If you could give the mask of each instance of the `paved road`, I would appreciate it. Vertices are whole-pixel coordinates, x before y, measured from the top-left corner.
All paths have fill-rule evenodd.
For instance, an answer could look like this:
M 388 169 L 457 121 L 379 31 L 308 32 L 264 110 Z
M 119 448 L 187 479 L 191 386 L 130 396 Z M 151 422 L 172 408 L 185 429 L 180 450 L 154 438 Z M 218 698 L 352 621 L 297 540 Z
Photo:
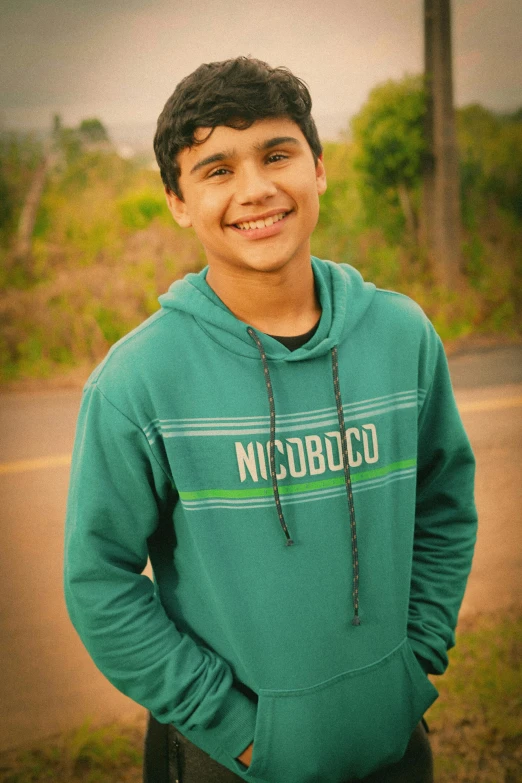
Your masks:
M 4 581 L 0 595 L 0 702 L 3 712 L 0 727 L 0 750 L 27 742 L 79 724 L 88 716 L 107 719 L 138 714 L 140 709 L 110 686 L 93 665 L 67 619 L 62 596 L 62 545 L 69 458 L 81 392 L 67 390 L 47 392 L 0 395 L 0 500 L 2 512 L 2 545 L 0 549 L 0 572 Z M 462 614 L 483 610 L 496 610 L 522 599 L 515 592 L 521 570 L 521 532 L 522 485 L 518 473 L 522 455 L 522 345 L 455 356 L 450 363 L 457 398 L 477 459 L 477 500 L 480 516 L 479 539 Z

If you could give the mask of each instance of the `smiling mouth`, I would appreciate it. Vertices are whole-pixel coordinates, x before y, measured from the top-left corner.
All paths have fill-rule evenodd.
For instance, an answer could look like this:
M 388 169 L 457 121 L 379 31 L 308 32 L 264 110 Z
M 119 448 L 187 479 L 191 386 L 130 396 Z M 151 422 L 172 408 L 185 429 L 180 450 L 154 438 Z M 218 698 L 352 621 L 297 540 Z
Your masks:
M 255 221 L 243 222 L 233 224 L 234 227 L 240 230 L 245 231 L 269 227 L 275 223 L 285 218 L 292 210 L 287 211 L 283 211 L 275 215 L 270 216 L 264 219 L 259 219 Z

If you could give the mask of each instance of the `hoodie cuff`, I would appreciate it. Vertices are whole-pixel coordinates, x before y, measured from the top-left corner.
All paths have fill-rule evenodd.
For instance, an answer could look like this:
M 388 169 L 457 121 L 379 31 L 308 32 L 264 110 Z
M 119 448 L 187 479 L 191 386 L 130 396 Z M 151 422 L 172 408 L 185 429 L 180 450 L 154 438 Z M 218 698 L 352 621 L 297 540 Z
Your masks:
M 231 760 L 236 760 L 253 741 L 254 737 L 257 712 L 257 705 L 236 689 L 232 687 L 228 692 L 212 724 L 205 728 L 193 729 L 188 732 L 183 732 L 190 741 L 213 756 L 224 755 L 229 756 Z
M 431 674 L 439 675 L 443 673 L 446 667 L 439 661 L 435 658 L 434 651 L 429 648 L 428 646 L 417 640 L 410 637 L 409 640 L 410 645 L 418 662 L 424 671 L 426 675 Z

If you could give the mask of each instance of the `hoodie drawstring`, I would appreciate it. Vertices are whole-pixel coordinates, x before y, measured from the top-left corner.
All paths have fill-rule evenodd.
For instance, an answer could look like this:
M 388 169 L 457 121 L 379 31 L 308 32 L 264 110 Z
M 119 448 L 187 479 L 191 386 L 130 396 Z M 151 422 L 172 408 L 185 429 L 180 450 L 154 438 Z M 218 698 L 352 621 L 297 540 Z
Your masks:
M 338 372 L 338 355 L 337 348 L 335 347 L 331 350 L 332 358 L 333 381 L 342 447 L 342 456 L 346 489 L 347 493 L 350 519 L 351 542 L 352 554 L 353 575 L 352 584 L 352 596 L 354 612 L 354 616 L 352 620 L 352 625 L 360 625 L 359 608 L 359 572 L 358 551 L 356 523 L 347 445 L 347 440 L 343 409 Z
M 270 419 L 269 461 L 270 465 L 270 472 L 275 502 L 280 523 L 286 538 L 286 545 L 290 547 L 294 543 L 291 537 L 286 524 L 280 500 L 275 464 L 275 409 L 273 392 L 266 355 L 262 344 L 257 335 L 252 328 L 248 327 L 247 332 L 255 342 L 260 354 L 263 365 L 265 381 L 269 401 Z
M 337 348 L 335 347 L 331 350 L 332 360 L 333 381 L 342 447 L 342 457 L 346 490 L 348 499 L 350 522 L 353 573 L 352 588 L 352 597 L 354 614 L 352 625 L 360 625 L 359 608 L 359 567 L 356 522 L 347 446 L 346 431 L 338 372 L 338 357 Z M 275 502 L 280 524 L 286 538 L 286 546 L 294 544 L 285 521 L 280 499 L 275 464 L 275 426 L 276 420 L 274 398 L 266 354 L 258 336 L 252 328 L 248 327 L 247 332 L 254 341 L 259 351 L 263 366 L 265 382 L 269 401 L 270 419 L 269 459 L 272 484 Z

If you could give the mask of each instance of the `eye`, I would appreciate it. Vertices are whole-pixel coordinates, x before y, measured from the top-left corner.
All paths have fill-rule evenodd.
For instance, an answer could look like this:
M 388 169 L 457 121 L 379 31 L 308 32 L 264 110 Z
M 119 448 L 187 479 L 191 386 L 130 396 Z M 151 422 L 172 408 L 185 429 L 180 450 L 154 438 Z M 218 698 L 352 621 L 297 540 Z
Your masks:
M 289 156 L 283 153 L 273 153 L 267 157 L 267 162 L 269 163 L 273 162 L 277 162 L 281 160 L 287 160 Z
M 207 176 L 210 178 L 211 177 L 219 177 L 229 173 L 228 169 L 222 167 L 222 168 L 215 169 L 210 172 Z

